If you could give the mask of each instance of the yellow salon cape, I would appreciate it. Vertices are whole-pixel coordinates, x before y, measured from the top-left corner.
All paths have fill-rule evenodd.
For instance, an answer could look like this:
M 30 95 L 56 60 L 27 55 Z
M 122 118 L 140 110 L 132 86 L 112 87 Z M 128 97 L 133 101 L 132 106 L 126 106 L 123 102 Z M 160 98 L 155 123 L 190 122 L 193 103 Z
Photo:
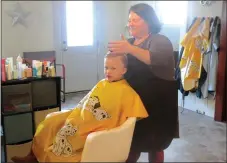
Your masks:
M 39 162 L 78 162 L 80 161 L 84 145 L 88 134 L 96 131 L 112 129 L 124 123 L 128 117 L 133 117 L 144 118 L 148 116 L 148 114 L 140 98 L 136 92 L 129 86 L 126 80 L 122 80 L 115 82 L 109 82 L 105 80 L 101 80 L 80 102 L 72 111 L 67 112 L 56 115 L 47 119 L 40 123 L 38 127 L 35 135 L 33 141 L 32 149 L 34 154 Z
M 209 45 L 209 38 L 210 22 L 210 18 L 205 18 L 205 19 L 202 24 L 201 22 L 201 18 L 198 18 L 195 22 L 194 24 L 185 36 L 182 41 L 181 44 L 184 48 L 184 52 L 181 59 L 179 67 L 180 67 L 181 71 L 181 75 L 182 85 L 185 91 L 188 91 L 198 87 L 198 81 L 201 75 L 202 63 L 203 59 L 203 55 L 206 51 Z

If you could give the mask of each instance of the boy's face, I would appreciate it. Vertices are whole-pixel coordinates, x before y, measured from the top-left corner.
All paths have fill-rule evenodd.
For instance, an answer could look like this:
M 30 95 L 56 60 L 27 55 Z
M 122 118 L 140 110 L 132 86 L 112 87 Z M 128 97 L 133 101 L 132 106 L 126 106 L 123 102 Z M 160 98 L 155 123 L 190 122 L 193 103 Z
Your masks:
M 105 79 L 109 81 L 110 82 L 116 81 L 122 79 L 124 74 L 126 73 L 127 69 L 126 69 L 124 64 L 122 60 L 122 56 L 116 56 L 114 57 L 109 57 L 105 58 L 104 63 L 104 69 Z

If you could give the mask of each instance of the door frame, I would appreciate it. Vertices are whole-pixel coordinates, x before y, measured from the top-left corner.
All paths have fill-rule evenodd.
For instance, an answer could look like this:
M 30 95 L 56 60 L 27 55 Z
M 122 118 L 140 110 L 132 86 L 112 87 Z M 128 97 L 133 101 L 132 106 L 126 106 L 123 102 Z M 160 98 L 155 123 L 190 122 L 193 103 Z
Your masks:
M 93 1 L 93 24 L 94 22 L 93 31 L 93 37 L 94 39 L 93 46 L 87 46 L 83 46 L 73 47 L 67 46 L 66 29 L 66 1 L 54 1 L 52 2 L 53 6 L 54 24 L 54 46 L 56 50 L 56 56 L 57 62 L 63 64 L 67 65 L 66 61 L 66 57 L 70 57 L 65 53 L 70 52 L 76 48 L 77 52 L 74 57 L 76 57 L 74 59 L 80 55 L 78 54 L 84 53 L 84 57 L 88 57 L 91 55 L 87 53 L 91 52 L 89 51 L 94 51 L 93 55 L 90 56 L 96 60 L 94 64 L 96 65 L 94 69 L 95 69 L 95 77 L 92 79 L 96 80 L 94 84 L 88 88 L 77 88 L 73 89 L 69 88 L 67 91 L 67 80 L 66 83 L 66 94 L 70 93 L 74 93 L 84 91 L 90 90 L 93 86 L 99 80 L 98 61 L 99 56 L 98 51 L 98 38 L 99 36 L 97 32 L 97 20 L 96 22 L 97 17 L 96 13 L 97 9 L 97 6 L 96 1 Z M 59 68 L 56 72 L 60 74 L 61 70 Z M 66 76 L 68 71 L 68 70 L 71 72 L 71 70 L 67 69 L 67 66 L 66 68 Z M 62 42 L 66 41 L 66 43 L 65 44 Z
M 224 108 L 225 110 L 227 106 L 225 105 L 226 101 L 226 90 L 227 84 L 226 86 L 227 71 L 227 67 L 226 40 L 226 1 L 223 1 L 221 21 L 221 25 L 220 42 L 220 48 L 218 60 L 217 80 L 216 89 L 216 96 L 215 107 L 215 111 L 214 120 L 217 121 L 222 122 L 223 120 Z

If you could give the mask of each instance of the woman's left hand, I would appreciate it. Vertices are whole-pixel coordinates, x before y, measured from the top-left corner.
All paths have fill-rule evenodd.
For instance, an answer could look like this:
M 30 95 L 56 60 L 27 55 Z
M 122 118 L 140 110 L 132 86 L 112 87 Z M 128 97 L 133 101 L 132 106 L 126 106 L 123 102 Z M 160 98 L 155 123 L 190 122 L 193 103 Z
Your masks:
M 108 50 L 109 50 L 111 54 L 122 54 L 122 55 L 130 53 L 133 46 L 122 36 L 121 35 L 122 40 L 118 41 L 110 42 L 108 44 Z

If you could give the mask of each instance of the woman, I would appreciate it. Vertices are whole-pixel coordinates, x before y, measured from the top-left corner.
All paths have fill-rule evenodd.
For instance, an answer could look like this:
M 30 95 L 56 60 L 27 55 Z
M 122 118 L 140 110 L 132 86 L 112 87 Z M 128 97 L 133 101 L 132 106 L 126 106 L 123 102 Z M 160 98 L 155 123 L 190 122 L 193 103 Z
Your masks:
M 171 43 L 166 36 L 158 34 L 161 29 L 161 25 L 152 7 L 147 4 L 140 3 L 135 5 L 130 8 L 128 26 L 130 34 L 133 38 L 126 40 L 122 37 L 121 41 L 110 42 L 108 47 L 112 54 L 127 54 L 128 58 L 128 70 L 125 76 L 125 78 L 131 86 L 140 96 L 148 112 L 149 117 L 137 122 L 135 130 L 130 153 L 127 162 L 137 162 L 141 152 L 148 152 L 149 156 L 149 162 L 157 161 L 161 163 L 164 159 L 164 155 L 163 151 L 168 147 L 174 138 L 178 138 L 178 130 L 179 126 L 178 121 L 178 107 L 177 86 L 174 77 L 174 63 L 173 48 Z

